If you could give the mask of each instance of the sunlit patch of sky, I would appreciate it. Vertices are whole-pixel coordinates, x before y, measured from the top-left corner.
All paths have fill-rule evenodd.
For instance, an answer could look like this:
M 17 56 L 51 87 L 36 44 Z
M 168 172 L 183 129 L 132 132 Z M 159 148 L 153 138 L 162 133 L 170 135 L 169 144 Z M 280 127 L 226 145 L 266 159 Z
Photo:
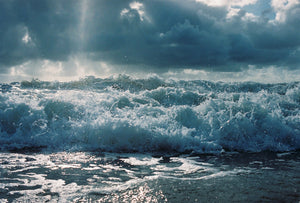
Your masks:
M 275 19 L 276 15 L 276 14 L 271 6 L 271 0 L 260 0 L 253 4 L 247 5 L 243 7 L 243 9 L 250 13 L 252 13 L 257 16 L 262 16 L 271 20 Z

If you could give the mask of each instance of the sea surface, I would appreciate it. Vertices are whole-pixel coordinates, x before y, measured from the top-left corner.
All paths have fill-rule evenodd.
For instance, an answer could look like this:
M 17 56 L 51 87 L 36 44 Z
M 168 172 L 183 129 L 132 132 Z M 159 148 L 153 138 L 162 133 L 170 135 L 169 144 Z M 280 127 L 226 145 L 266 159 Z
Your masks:
M 198 80 L 168 80 L 153 76 L 143 79 L 135 79 L 125 75 L 103 79 L 92 77 L 70 82 L 47 82 L 37 80 L 0 84 L 0 202 L 300 202 L 300 82 L 269 84 L 250 82 L 229 83 Z

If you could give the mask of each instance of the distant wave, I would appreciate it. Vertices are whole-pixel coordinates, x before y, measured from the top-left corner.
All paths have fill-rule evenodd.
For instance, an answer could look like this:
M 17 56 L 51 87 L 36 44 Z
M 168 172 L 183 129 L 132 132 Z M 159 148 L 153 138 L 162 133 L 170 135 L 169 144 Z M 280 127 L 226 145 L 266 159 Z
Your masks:
M 223 151 L 245 151 L 249 152 L 272 151 L 288 151 L 300 149 L 300 82 L 273 84 L 264 84 L 251 82 L 233 83 L 215 82 L 199 80 L 189 81 L 166 80 L 156 77 L 152 77 L 145 79 L 134 79 L 123 74 L 118 77 L 102 79 L 91 77 L 71 82 L 47 82 L 36 80 L 7 84 L 0 84 L 0 150 L 7 150 L 44 147 L 50 150 L 97 150 L 115 152 L 144 152 L 219 153 Z

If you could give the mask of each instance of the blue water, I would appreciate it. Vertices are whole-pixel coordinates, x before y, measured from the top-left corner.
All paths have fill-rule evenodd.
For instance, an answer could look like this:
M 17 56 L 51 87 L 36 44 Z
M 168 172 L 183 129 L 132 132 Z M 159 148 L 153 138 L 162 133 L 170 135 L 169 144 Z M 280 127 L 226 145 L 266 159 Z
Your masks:
M 300 198 L 300 159 L 299 152 L 292 152 L 278 153 L 272 152 L 250 153 L 225 153 L 217 155 L 207 155 L 189 156 L 183 155 L 175 157 L 154 157 L 148 154 L 132 153 L 131 154 L 87 152 L 17 153 L 0 152 L 0 202 L 59 202 L 63 203 L 68 202 L 88 203 L 93 202 L 216 202 L 291 202 L 299 203 Z
M 71 82 L 45 82 L 37 80 L 26 81 L 0 85 L 0 147 L 1 151 L 31 149 L 40 149 L 54 151 L 66 150 L 73 151 L 129 152 L 172 153 L 186 153 L 190 154 L 217 153 L 230 151 L 251 152 L 271 151 L 278 152 L 300 150 L 300 82 L 273 84 L 265 84 L 250 82 L 233 83 L 215 82 L 199 80 L 190 81 L 174 80 L 166 80 L 155 76 L 144 79 L 135 79 L 125 75 L 120 76 L 102 79 L 91 77 Z
M 300 83 L 263 84 L 251 82 L 235 83 L 214 82 L 200 80 L 194 81 L 166 80 L 155 76 L 144 79 L 135 79 L 125 75 L 103 79 L 91 77 L 71 82 L 46 82 L 37 80 L 0 84 L 0 202 L 233 202 L 299 202 L 300 180 L 299 174 L 300 164 Z

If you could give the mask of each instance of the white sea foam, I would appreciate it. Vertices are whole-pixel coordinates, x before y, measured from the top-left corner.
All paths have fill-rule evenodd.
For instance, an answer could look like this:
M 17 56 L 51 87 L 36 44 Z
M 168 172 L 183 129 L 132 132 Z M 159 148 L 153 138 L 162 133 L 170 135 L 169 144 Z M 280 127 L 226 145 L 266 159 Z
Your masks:
M 251 82 L 235 83 L 212 82 L 206 81 L 169 81 L 154 77 L 143 79 L 133 79 L 127 76 L 120 76 L 116 78 L 101 79 L 90 77 L 78 81 L 61 83 L 59 82 L 25 81 L 21 83 L 2 84 L 0 96 L 0 150 L 31 149 L 44 147 L 50 150 L 98 150 L 114 152 L 171 152 L 218 153 L 224 151 L 246 151 L 257 152 L 266 150 L 275 151 L 288 151 L 300 149 L 300 82 L 273 84 L 264 84 Z

